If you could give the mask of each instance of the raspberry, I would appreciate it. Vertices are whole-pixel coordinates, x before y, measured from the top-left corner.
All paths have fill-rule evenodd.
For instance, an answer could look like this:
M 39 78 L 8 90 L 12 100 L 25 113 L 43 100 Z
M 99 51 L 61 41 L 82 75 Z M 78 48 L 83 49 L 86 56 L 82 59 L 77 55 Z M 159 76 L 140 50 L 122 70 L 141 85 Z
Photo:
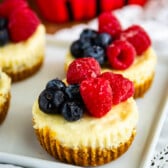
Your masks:
M 42 15 L 46 20 L 54 22 L 59 22 L 59 23 L 68 21 L 69 19 L 68 13 L 66 5 L 66 0 L 48 0 L 50 1 L 46 0 L 37 0 L 37 2 L 36 2 L 38 6 L 38 8 L 39 8 Z
M 121 33 L 119 37 L 119 39 L 123 40 L 127 40 L 128 41 L 134 46 L 137 53 L 137 55 L 141 55 L 151 44 L 151 42 L 150 38 L 143 28 L 138 25 L 134 25 L 121 32 Z
M 83 81 L 82 82 L 80 85 L 80 92 L 83 99 L 85 105 L 89 113 L 93 116 L 98 118 L 104 116 L 112 107 L 112 89 L 111 89 L 109 81 L 105 79 L 97 77 L 98 78 L 90 78 Z
M 123 77 L 123 76 L 119 74 L 115 74 L 111 72 L 105 72 L 101 74 L 101 77 L 107 79 L 110 83 L 110 85 L 112 89 L 113 95 L 113 99 L 112 101 L 114 105 L 115 105 L 126 100 L 130 97 L 133 96 L 134 92 L 134 87 L 133 82 L 132 82 L 128 79 Z
M 27 40 L 35 31 L 40 22 L 38 18 L 34 12 L 31 9 L 27 8 L 17 8 L 19 9 L 15 10 L 9 18 L 9 22 L 8 26 L 11 39 L 14 42 L 19 42 L 25 40 Z
M 112 67 L 112 68 L 116 69 L 123 70 L 127 68 L 133 63 L 136 53 L 135 49 L 134 48 L 129 42 L 125 41 L 118 40 L 116 41 L 107 47 L 107 55 L 109 62 Z
M 98 62 L 93 58 L 79 58 L 75 60 L 69 65 L 69 67 L 67 73 L 67 82 L 70 84 L 76 84 L 80 83 L 84 80 L 88 78 L 94 78 L 98 76 L 99 74 L 100 76 L 100 66 Z
M 28 5 L 26 1 L 27 0 L 4 0 L 3 3 L 0 4 L 0 16 L 3 17 L 7 17 L 5 18 L 9 17 L 14 10 L 20 8 L 28 7 Z
M 110 12 L 105 12 L 101 14 L 98 18 L 98 29 L 100 33 L 108 33 L 113 37 L 114 37 L 118 36 L 121 31 L 122 28 L 121 27 L 119 20 Z

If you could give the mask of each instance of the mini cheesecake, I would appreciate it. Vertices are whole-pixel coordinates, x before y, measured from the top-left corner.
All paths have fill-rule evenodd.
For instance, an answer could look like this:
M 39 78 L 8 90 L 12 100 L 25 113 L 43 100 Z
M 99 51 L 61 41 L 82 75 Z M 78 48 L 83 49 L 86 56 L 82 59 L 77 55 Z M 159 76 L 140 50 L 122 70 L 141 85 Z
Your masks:
M 86 114 L 79 120 L 75 122 L 69 122 L 64 119 L 61 115 L 46 114 L 39 109 L 38 101 L 35 101 L 33 108 L 33 126 L 37 135 L 38 139 L 45 150 L 57 159 L 61 160 L 61 161 L 83 166 L 92 166 L 101 165 L 109 162 L 117 158 L 125 152 L 127 151 L 133 140 L 136 133 L 136 128 L 138 120 L 138 116 L 137 107 L 135 102 L 132 97 L 128 99 L 128 100 L 117 105 L 112 108 L 106 115 L 101 118 L 95 118 L 90 116 Z
M 36 30 L 27 40 L 16 43 L 9 43 L 0 48 L 0 59 L 2 66 L 2 70 L 6 73 L 11 77 L 13 82 L 15 81 L 19 81 L 28 77 L 32 75 L 39 70 L 39 69 L 43 63 L 44 59 L 45 41 L 45 30 L 44 25 L 40 24 L 37 28 Z
M 68 68 L 66 79 L 62 80 L 57 78 L 49 81 L 46 85 L 44 90 L 40 94 L 38 98 L 34 103 L 32 110 L 33 123 L 33 127 L 40 143 L 45 150 L 55 158 L 68 163 L 83 166 L 95 166 L 104 164 L 116 159 L 124 153 L 131 145 L 135 135 L 138 121 L 138 112 L 136 103 L 133 97 L 134 91 L 134 87 L 133 82 L 122 76 L 111 72 L 106 72 L 101 74 L 99 63 L 93 58 L 81 58 L 73 61 Z
M 45 49 L 45 28 L 34 11 L 28 5 L 27 1 L 20 1 L 18 2 L 14 0 L 4 1 L 0 4 L 0 60 L 2 68 L 2 71 L 9 75 L 13 81 L 11 82 L 19 81 L 31 76 L 39 70 L 42 64 L 44 59 Z
M 11 84 L 11 80 L 5 73 L 1 71 L 1 68 L 0 71 L 0 124 L 2 124 L 6 117 L 10 103 L 10 94 Z

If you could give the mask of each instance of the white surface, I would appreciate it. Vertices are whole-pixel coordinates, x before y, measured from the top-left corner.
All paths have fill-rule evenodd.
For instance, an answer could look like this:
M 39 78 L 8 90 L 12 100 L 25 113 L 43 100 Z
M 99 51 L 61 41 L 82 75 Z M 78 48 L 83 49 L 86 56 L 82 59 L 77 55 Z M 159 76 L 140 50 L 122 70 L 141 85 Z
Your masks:
M 41 70 L 34 76 L 24 81 L 16 83 L 12 85 L 12 99 L 10 109 L 7 117 L 3 125 L 0 126 L 0 162 L 5 162 L 26 166 L 35 166 L 40 168 L 48 166 L 49 167 L 66 167 L 68 166 L 56 161 L 44 150 L 42 148 L 37 140 L 32 127 L 32 114 L 31 112 L 32 104 L 44 87 L 47 81 L 52 79 L 56 77 L 65 78 L 64 69 L 64 58 L 67 48 L 59 48 L 55 46 L 51 46 L 47 46 L 45 63 Z M 128 152 L 115 161 L 100 167 L 107 168 L 123 168 L 138 168 L 142 164 L 147 163 L 152 158 L 148 158 L 154 150 L 154 148 L 158 139 L 159 132 L 165 118 L 164 116 L 166 112 L 163 102 L 166 98 L 167 92 L 166 92 L 168 81 L 168 66 L 168 59 L 158 56 L 158 62 L 155 79 L 153 84 L 151 88 L 146 95 L 142 98 L 137 100 L 139 111 L 139 121 L 138 126 L 137 135 L 133 143 Z M 20 158 L 18 155 L 25 156 Z M 38 159 L 42 159 L 44 161 L 39 161 Z M 52 162 L 45 162 L 50 161 Z

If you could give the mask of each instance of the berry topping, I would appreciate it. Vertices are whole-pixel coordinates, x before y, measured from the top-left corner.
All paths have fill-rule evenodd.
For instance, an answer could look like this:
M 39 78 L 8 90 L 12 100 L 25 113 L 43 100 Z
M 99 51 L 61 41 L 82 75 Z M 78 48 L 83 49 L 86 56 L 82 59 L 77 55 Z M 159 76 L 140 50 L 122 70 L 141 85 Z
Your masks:
M 84 42 L 89 41 L 91 42 L 94 41 L 98 34 L 97 31 L 90 29 L 84 29 L 80 35 L 80 40 L 82 41 L 86 41 Z
M 70 47 L 70 51 L 72 55 L 76 58 L 79 58 L 83 56 L 83 52 L 82 45 L 80 41 L 81 40 L 77 40 L 73 42 Z
M 7 19 L 5 18 L 1 18 L 0 16 L 0 30 L 5 29 L 3 28 L 7 28 Z
M 81 97 L 79 89 L 79 85 L 70 85 L 66 86 L 62 81 L 56 78 L 57 79 L 50 80 L 46 85 L 46 86 L 45 90 L 42 91 L 38 99 L 39 107 L 44 113 L 51 114 L 62 114 L 66 120 L 71 121 L 75 121 L 79 119 L 80 119 L 83 114 L 84 110 L 84 106 L 83 101 Z
M 146 51 L 151 44 L 151 42 L 150 38 L 146 32 L 143 28 L 137 25 L 133 25 L 122 32 L 121 33 L 119 37 L 122 40 L 126 40 L 128 41 L 134 46 L 137 53 L 137 55 L 141 55 L 144 51 Z
M 126 100 L 130 97 L 133 96 L 134 92 L 134 87 L 133 82 L 132 82 L 126 78 L 125 79 L 122 75 L 118 74 L 115 74 L 111 72 L 105 72 L 100 76 L 102 77 L 109 81 L 112 89 L 113 94 L 113 98 L 112 100 L 114 105 L 115 105 Z
M 103 116 L 111 109 L 112 105 L 112 90 L 110 84 L 111 83 L 107 80 L 106 79 L 97 77 L 98 78 L 90 78 L 83 81 L 82 82 L 80 85 L 80 91 L 81 95 L 89 113 L 93 116 L 98 118 Z
M 65 83 L 60 80 L 56 78 L 56 79 L 51 80 L 47 83 L 46 88 L 47 89 L 60 90 L 65 90 L 66 85 L 64 84 Z
M 9 34 L 7 28 L 7 19 L 3 18 L 0 18 L 0 46 L 3 46 L 8 43 L 9 39 Z
M 8 43 L 9 39 L 9 37 L 8 30 L 4 28 L 5 29 L 0 29 L 0 46 L 3 46 Z
M 79 40 L 77 40 L 73 42 L 70 47 L 70 51 L 72 55 L 76 58 L 84 57 L 83 56 L 83 55 L 85 48 L 90 47 L 88 46 L 92 46 L 91 45 L 90 41 L 86 41 L 86 42 Z
M 79 58 L 75 60 L 69 65 L 67 73 L 67 82 L 70 84 L 78 84 L 82 82 L 84 80 L 88 78 L 94 78 L 98 76 L 99 74 L 100 76 L 100 66 L 98 62 L 93 58 Z
M 69 99 L 74 100 L 81 100 L 82 99 L 80 94 L 79 85 L 77 84 L 75 85 L 68 85 L 65 90 L 65 92 L 67 95 Z
M 15 10 L 9 18 L 9 26 L 8 24 L 9 31 L 11 38 L 12 41 L 17 42 L 25 40 L 29 38 L 35 31 L 40 22 L 38 18 L 34 12 L 28 8 L 17 8 L 19 9 Z
M 101 14 L 100 15 L 98 19 L 98 29 L 100 33 L 108 33 L 113 37 L 114 37 L 118 36 L 121 31 L 122 28 L 121 27 L 120 23 L 116 17 L 110 12 L 105 12 Z
M 4 0 L 3 3 L 0 4 L 0 16 L 8 18 L 6 17 L 9 17 L 11 15 L 13 11 L 19 8 L 23 8 L 28 7 L 28 5 L 26 1 L 27 0 Z
M 87 47 L 84 51 L 84 57 L 91 57 L 96 59 L 99 63 L 101 66 L 105 61 L 105 52 L 103 47 L 98 46 L 94 45 L 94 46 Z
M 107 57 L 109 62 L 112 67 L 112 68 L 120 70 L 123 70 L 129 67 L 133 62 L 136 55 L 136 52 L 134 48 L 129 42 L 125 41 L 118 40 L 116 41 L 107 47 Z
M 69 101 L 70 102 L 65 102 L 61 108 L 61 113 L 66 120 L 69 121 L 75 121 L 79 120 L 82 116 L 84 111 L 83 107 L 77 102 Z
M 58 109 L 66 100 L 66 95 L 63 91 L 59 90 L 58 90 L 54 92 L 54 97 L 53 102 L 55 106 L 58 110 L 56 111 L 60 110 Z
M 112 38 L 110 34 L 106 33 L 102 33 L 98 34 L 98 35 L 95 40 L 95 44 L 97 45 L 105 48 L 106 47 L 112 42 Z
M 42 91 L 40 95 L 38 100 L 39 106 L 40 109 L 44 112 L 50 114 L 58 113 L 58 109 L 54 103 L 54 96 L 55 92 L 52 92 L 54 91 L 50 89 L 46 89 Z

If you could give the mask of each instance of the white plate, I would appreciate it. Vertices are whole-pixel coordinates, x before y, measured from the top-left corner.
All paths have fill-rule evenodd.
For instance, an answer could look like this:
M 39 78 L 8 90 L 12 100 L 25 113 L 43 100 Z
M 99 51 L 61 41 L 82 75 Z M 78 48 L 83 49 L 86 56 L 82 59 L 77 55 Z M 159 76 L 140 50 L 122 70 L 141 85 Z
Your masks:
M 32 127 L 32 115 L 31 111 L 33 102 L 37 97 L 44 87 L 47 81 L 52 79 L 56 77 L 63 78 L 65 77 L 64 68 L 64 57 L 67 49 L 50 45 L 48 45 L 46 51 L 46 58 L 45 63 L 41 70 L 37 74 L 30 78 L 24 81 L 16 83 L 12 85 L 12 97 L 11 104 L 8 115 L 3 125 L 0 126 L 0 163 L 11 163 L 24 166 L 31 167 L 37 167 L 41 168 L 45 167 L 68 167 L 68 165 L 59 162 L 55 160 L 44 150 L 42 148 L 37 140 Z M 117 160 L 103 166 L 101 167 L 108 168 L 123 168 L 134 168 L 143 167 L 147 166 L 150 162 L 151 157 L 159 135 L 165 116 L 166 111 L 168 75 L 167 76 L 168 70 L 168 60 L 164 58 L 164 59 L 158 57 L 158 62 L 157 66 L 155 79 L 153 84 L 151 88 L 146 95 L 142 98 L 137 100 L 139 111 L 139 121 L 138 126 L 137 135 L 132 145 L 128 151 Z

